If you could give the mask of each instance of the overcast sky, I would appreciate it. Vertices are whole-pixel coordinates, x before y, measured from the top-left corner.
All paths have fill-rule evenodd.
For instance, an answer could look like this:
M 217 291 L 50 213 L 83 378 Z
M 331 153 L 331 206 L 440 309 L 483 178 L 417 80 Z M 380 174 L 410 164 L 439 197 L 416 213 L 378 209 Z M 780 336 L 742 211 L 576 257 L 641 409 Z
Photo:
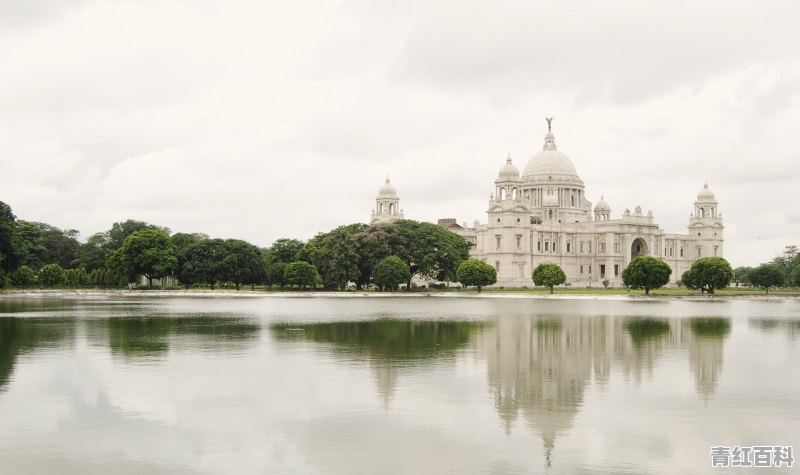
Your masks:
M 726 224 L 725 256 L 735 265 L 751 265 L 771 259 L 788 244 L 800 244 L 800 208 L 797 204 L 800 118 L 800 3 L 791 0 L 766 2 L 724 1 L 667 2 L 615 1 L 317 1 L 174 0 L 170 1 L 4 0 L 0 5 L 0 195 L 20 218 L 80 230 L 83 239 L 129 217 L 169 227 L 175 232 L 204 232 L 214 237 L 236 237 L 266 247 L 279 237 L 306 239 L 341 224 L 368 221 L 377 191 L 388 173 L 397 188 L 407 218 L 432 221 L 444 217 L 485 222 L 488 195 L 508 152 L 520 170 L 541 147 L 549 115 L 559 150 L 570 156 L 586 186 L 586 197 L 595 203 L 604 195 L 616 217 L 640 204 L 668 232 L 685 232 L 693 202 L 705 179 L 716 196 Z

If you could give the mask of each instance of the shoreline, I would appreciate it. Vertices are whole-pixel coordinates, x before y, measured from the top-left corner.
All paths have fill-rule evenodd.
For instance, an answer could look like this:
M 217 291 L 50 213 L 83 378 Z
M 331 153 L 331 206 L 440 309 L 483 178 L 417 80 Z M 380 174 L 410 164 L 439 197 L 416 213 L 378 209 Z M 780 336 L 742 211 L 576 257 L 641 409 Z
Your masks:
M 102 297 L 129 297 L 136 298 L 151 297 L 155 298 L 182 297 L 222 298 L 226 297 L 241 298 L 470 298 L 560 300 L 600 300 L 625 301 L 676 300 L 714 301 L 719 300 L 773 300 L 777 299 L 800 300 L 800 295 L 784 294 L 747 294 L 743 295 L 729 294 L 699 295 L 619 294 L 561 293 L 549 294 L 510 292 L 485 292 L 481 293 L 453 292 L 374 292 L 352 291 L 286 291 L 274 292 L 243 290 L 171 290 L 85 289 L 61 290 L 38 290 L 12 290 L 0 291 L 0 300 L 11 298 L 39 298 Z

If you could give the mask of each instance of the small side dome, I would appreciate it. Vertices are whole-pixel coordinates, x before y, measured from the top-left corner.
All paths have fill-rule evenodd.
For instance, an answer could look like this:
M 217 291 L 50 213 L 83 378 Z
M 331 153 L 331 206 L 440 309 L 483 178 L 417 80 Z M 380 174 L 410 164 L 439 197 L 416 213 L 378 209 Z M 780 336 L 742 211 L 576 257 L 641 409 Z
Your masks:
M 698 201 L 713 201 L 715 200 L 715 196 L 713 192 L 708 188 L 708 186 L 707 182 L 706 182 L 703 189 L 698 193 L 697 198 Z
M 395 187 L 391 184 L 388 175 L 386 178 L 385 184 L 379 189 L 378 196 L 384 198 L 393 198 L 397 196 L 397 192 Z
M 602 195 L 601 194 L 601 198 L 594 208 L 597 211 L 610 211 L 611 209 L 610 205 L 604 200 L 604 196 Z
M 512 163 L 510 153 L 507 158 L 506 164 L 502 167 L 499 172 L 499 180 L 519 180 L 519 171 Z

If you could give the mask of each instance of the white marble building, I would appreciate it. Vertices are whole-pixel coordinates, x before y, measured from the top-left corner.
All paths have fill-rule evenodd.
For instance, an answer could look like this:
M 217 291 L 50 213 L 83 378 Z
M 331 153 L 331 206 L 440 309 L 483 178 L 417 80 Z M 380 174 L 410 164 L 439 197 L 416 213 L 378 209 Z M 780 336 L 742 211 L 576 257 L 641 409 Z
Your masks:
M 521 176 L 509 157 L 501 168 L 488 204 L 488 223 L 465 229 L 460 233 L 475 240 L 472 256 L 495 266 L 498 272 L 497 286 L 532 286 L 532 270 L 542 262 L 557 263 L 567 275 L 567 283 L 576 286 L 601 286 L 605 278 L 613 286 L 621 285 L 621 273 L 633 258 L 642 254 L 663 259 L 672 269 L 671 282 L 676 282 L 695 260 L 701 257 L 723 255 L 723 222 L 715 197 L 706 184 L 697 196 L 686 234 L 666 233 L 655 221 L 651 211 L 643 214 L 639 205 L 631 212 L 626 208 L 620 217 L 612 218 L 612 208 L 602 197 L 594 208 L 586 197 L 584 184 L 570 159 L 558 150 L 549 122 L 543 150 L 532 157 L 526 165 Z
M 462 236 L 473 244 L 471 256 L 495 266 L 499 275 L 496 286 L 515 287 L 532 286 L 532 271 L 539 264 L 549 262 L 558 264 L 567 276 L 567 283 L 574 286 L 601 286 L 607 278 L 610 286 L 622 286 L 621 273 L 634 257 L 644 255 L 660 258 L 672 268 L 671 282 L 675 283 L 697 258 L 709 256 L 723 256 L 723 222 L 715 197 L 706 184 L 696 197 L 694 210 L 689 219 L 687 234 L 670 234 L 660 228 L 650 211 L 643 213 L 640 206 L 622 212 L 620 217 L 613 218 L 611 207 L 602 197 L 595 206 L 586 198 L 584 184 L 571 160 L 558 150 L 549 122 L 543 150 L 530 159 L 521 175 L 509 156 L 501 168 L 488 204 L 488 221 L 484 225 L 476 221 L 473 227 L 458 225 L 453 218 L 439 220 L 440 225 Z M 385 184 L 380 188 L 371 217 L 371 224 L 390 222 L 403 218 L 396 190 L 387 177 Z

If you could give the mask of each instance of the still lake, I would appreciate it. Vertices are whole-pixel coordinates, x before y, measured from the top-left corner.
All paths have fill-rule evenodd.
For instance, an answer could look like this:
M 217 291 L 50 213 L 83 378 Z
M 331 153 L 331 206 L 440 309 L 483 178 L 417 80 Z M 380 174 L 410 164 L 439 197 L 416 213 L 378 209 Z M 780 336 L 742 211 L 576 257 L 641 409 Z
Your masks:
M 0 473 L 284 473 L 288 474 L 549 473 L 745 473 L 754 469 L 711 468 L 711 446 L 793 446 L 797 458 L 800 446 L 800 301 L 794 299 L 636 300 L 450 297 L 329 298 L 325 297 L 13 297 L 0 297 Z M 759 473 L 797 473 L 800 459 L 792 467 L 761 469 Z

